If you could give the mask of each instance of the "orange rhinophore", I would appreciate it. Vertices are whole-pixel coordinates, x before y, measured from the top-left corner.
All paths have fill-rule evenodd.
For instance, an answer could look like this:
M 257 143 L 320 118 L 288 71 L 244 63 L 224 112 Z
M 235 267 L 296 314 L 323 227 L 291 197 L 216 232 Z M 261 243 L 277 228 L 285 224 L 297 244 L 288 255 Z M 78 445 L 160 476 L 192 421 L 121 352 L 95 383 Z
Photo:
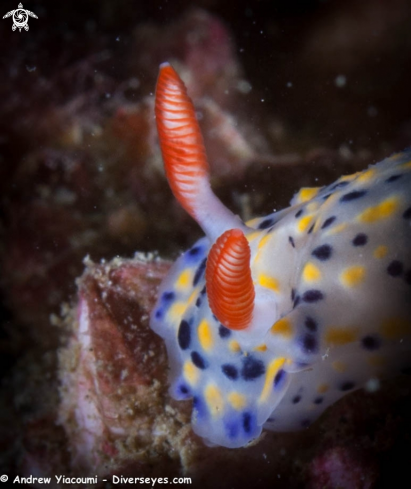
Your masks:
M 200 186 L 208 182 L 209 169 L 202 136 L 196 118 L 194 106 L 187 94 L 186 87 L 175 71 L 167 62 L 160 66 L 160 73 L 157 81 L 155 107 L 156 121 L 165 168 L 169 183 L 175 196 L 186 211 L 197 220 L 196 205 L 196 199 L 200 190 Z
M 220 236 L 212 247 L 209 253 L 206 270 L 206 284 L 209 303 L 211 310 L 226 327 L 233 330 L 239 330 L 244 329 L 250 324 L 254 307 L 255 292 L 251 275 L 250 262 L 250 248 L 247 240 L 240 229 L 231 229 Z

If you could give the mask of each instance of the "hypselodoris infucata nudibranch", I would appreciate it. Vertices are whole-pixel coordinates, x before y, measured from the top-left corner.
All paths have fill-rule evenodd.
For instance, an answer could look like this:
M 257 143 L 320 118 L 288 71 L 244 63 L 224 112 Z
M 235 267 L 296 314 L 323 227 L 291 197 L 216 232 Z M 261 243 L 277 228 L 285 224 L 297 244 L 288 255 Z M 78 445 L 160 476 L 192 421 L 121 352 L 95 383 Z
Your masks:
M 175 197 L 203 229 L 205 236 L 180 256 L 161 285 L 157 302 L 151 316 L 151 328 L 165 340 L 169 360 L 171 396 L 179 400 L 193 399 L 192 427 L 208 444 L 241 448 L 257 438 L 262 430 L 291 431 L 307 428 L 329 406 L 345 395 L 365 385 L 371 380 L 394 376 L 411 368 L 411 151 L 398 154 L 358 173 L 342 177 L 328 187 L 300 189 L 286 209 L 245 223 L 222 204 L 210 188 L 208 162 L 193 105 L 179 76 L 167 62 L 160 67 L 155 99 L 156 122 L 167 178 Z

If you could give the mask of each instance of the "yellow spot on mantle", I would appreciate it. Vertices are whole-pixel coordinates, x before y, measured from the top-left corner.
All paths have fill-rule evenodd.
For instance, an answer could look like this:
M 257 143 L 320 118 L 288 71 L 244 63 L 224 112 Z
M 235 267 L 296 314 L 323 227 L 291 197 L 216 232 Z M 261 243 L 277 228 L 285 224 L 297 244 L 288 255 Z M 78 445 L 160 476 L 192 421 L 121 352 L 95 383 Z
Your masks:
M 301 189 L 300 190 L 297 197 L 298 203 L 302 203 L 306 202 L 310 200 L 318 194 L 320 188 L 318 187 L 305 187 Z
M 406 169 L 411 168 L 411 161 L 409 161 L 405 163 L 401 165 L 400 164 L 400 168 L 404 168 Z
M 347 369 L 347 366 L 344 362 L 340 361 L 337 360 L 332 363 L 332 368 L 336 371 L 340 373 L 344 373 Z
M 273 234 L 266 234 L 260 241 L 258 244 L 258 249 L 264 248 L 267 243 L 271 238 L 272 240 Z M 259 234 L 261 234 L 260 232 Z
M 244 408 L 246 404 L 246 397 L 237 392 L 233 391 L 228 396 L 228 400 L 232 407 L 237 410 L 240 410 Z
M 269 363 L 266 373 L 265 381 L 259 400 L 260 403 L 265 402 L 269 396 L 272 390 L 275 376 L 285 363 L 286 359 L 282 357 L 279 357 Z
M 194 365 L 191 361 L 186 361 L 184 364 L 183 369 L 183 373 L 184 377 L 191 386 L 194 386 L 198 381 L 199 375 L 199 371 Z
M 241 348 L 238 342 L 234 340 L 231 340 L 229 344 L 229 348 L 232 352 L 236 353 L 241 351 Z
M 185 302 L 175 302 L 170 308 L 168 314 L 170 317 L 170 321 L 179 325 L 181 318 L 185 312 L 187 307 L 187 303 Z
M 332 327 L 329 327 L 325 333 L 325 341 L 328 346 L 339 346 L 354 342 L 357 338 L 357 328 Z
M 383 258 L 387 255 L 388 251 L 388 250 L 387 246 L 381 245 L 374 250 L 373 256 L 378 259 L 382 259 Z
M 319 385 L 318 384 L 317 391 L 318 393 L 322 394 L 326 393 L 329 389 L 329 385 L 324 383 Z
M 272 290 L 277 293 L 278 293 L 280 289 L 278 280 L 273 277 L 267 276 L 269 275 L 260 274 L 258 278 L 258 283 L 263 287 L 268 288 Z
M 376 174 L 376 170 L 374 169 L 370 169 L 361 173 L 358 177 L 356 181 L 359 182 L 363 183 L 367 182 Z
M 283 318 L 279 320 L 271 327 L 271 333 L 277 335 L 281 335 L 287 339 L 290 339 L 293 335 L 293 328 L 291 323 L 289 319 L 285 318 Z
M 222 416 L 224 409 L 224 402 L 223 397 L 219 389 L 213 384 L 209 384 L 205 390 L 205 399 L 209 409 L 212 416 Z
M 411 323 L 410 321 L 400 317 L 393 317 L 387 319 L 382 322 L 381 329 L 381 333 L 385 338 L 390 339 L 400 339 L 411 334 Z
M 364 281 L 365 275 L 365 268 L 360 266 L 354 266 L 346 269 L 341 273 L 340 278 L 341 283 L 345 286 L 350 288 L 355 287 L 359 285 Z
M 252 349 L 255 351 L 265 352 L 267 350 L 267 346 L 264 344 L 260 344 L 262 345 L 259 345 Z
M 213 338 L 211 329 L 209 324 L 207 320 L 203 319 L 198 327 L 198 336 L 201 347 L 206 351 L 209 351 L 213 346 L 214 341 Z
M 366 209 L 358 216 L 358 221 L 366 223 L 372 223 L 376 221 L 390 217 L 398 208 L 398 198 L 394 197 L 390 197 L 377 205 Z
M 313 263 L 309 262 L 307 262 L 303 270 L 303 279 L 307 282 L 313 282 L 317 281 L 321 279 L 321 273 L 318 267 L 316 267 Z
M 177 289 L 184 289 L 188 287 L 191 282 L 191 275 L 192 273 L 190 269 L 185 269 L 180 275 L 176 281 L 175 285 Z
M 333 227 L 324 234 L 327 236 L 339 233 L 343 231 L 347 228 L 347 223 L 342 223 Z
M 309 215 L 306 216 L 301 218 L 298 223 L 297 228 L 299 232 L 304 232 L 308 227 L 311 223 L 313 219 L 313 216 Z

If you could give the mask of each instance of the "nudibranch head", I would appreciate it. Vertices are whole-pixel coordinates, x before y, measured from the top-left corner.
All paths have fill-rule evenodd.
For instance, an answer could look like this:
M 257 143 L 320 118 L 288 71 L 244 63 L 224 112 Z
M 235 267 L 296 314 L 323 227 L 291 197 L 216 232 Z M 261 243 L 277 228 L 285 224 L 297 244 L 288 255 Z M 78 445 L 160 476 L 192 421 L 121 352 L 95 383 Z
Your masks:
M 168 180 L 175 196 L 188 213 L 195 218 L 206 234 L 177 260 L 161 286 L 158 300 L 151 317 L 151 326 L 166 342 L 170 366 L 171 395 L 177 399 L 193 399 L 192 429 L 209 443 L 229 447 L 242 447 L 258 437 L 263 427 L 283 431 L 306 428 L 331 404 L 347 393 L 365 384 L 368 380 L 393 374 L 411 366 L 411 152 L 404 153 L 360 173 L 344 177 L 328 187 L 301 190 L 285 210 L 245 223 L 231 213 L 212 192 L 209 181 L 209 167 L 194 108 L 183 83 L 170 64 L 162 64 L 157 85 L 155 111 L 160 142 Z

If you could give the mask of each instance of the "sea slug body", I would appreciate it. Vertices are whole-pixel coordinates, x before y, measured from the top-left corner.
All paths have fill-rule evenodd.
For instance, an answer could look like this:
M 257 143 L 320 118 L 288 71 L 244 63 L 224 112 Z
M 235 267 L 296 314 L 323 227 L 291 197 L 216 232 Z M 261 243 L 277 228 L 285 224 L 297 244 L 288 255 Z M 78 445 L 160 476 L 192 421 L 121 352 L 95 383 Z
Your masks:
M 161 286 L 157 303 L 152 313 L 151 328 L 165 340 L 169 357 L 171 393 L 176 400 L 193 399 L 192 425 L 195 432 L 209 444 L 231 447 L 245 446 L 260 435 L 263 428 L 278 431 L 306 429 L 329 406 L 348 393 L 363 386 L 370 380 L 397 375 L 411 367 L 411 151 L 405 152 L 386 159 L 362 172 L 342 177 L 327 187 L 302 189 L 294 196 L 288 209 L 245 223 L 231 213 L 212 192 L 204 146 L 192 103 L 180 78 L 167 62 L 161 66 L 156 93 L 156 120 L 168 180 L 176 198 L 204 230 L 205 235 L 178 259 Z

